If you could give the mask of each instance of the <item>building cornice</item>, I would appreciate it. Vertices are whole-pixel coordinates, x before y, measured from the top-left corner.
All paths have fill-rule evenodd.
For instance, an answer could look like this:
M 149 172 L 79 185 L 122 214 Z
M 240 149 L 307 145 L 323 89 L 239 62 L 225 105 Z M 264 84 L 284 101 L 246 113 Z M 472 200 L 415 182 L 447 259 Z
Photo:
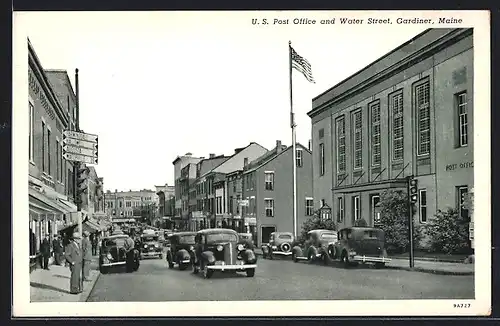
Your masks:
M 352 97 L 379 83 L 428 58 L 457 42 L 473 34 L 473 28 L 466 29 L 455 29 L 432 42 L 424 46 L 402 59 L 375 74 L 369 76 L 361 82 L 350 88 L 338 94 L 333 96 L 317 106 L 307 113 L 310 118 L 314 117 L 328 109 L 333 105 L 341 103 L 347 99 Z M 323 96 L 330 92 L 334 92 L 336 88 L 343 84 L 347 81 L 356 76 L 362 75 L 366 68 L 371 67 L 383 59 L 378 59 L 357 73 L 349 77 L 315 98 L 313 98 L 313 102 Z M 408 42 L 382 57 L 384 58 L 402 48 L 409 42 Z
M 29 50 L 29 62 L 32 69 L 43 89 L 48 98 L 62 123 L 65 127 L 69 126 L 69 116 L 66 116 L 63 109 L 56 96 L 44 71 L 40 61 L 38 58 L 34 49 L 30 42 L 28 40 Z

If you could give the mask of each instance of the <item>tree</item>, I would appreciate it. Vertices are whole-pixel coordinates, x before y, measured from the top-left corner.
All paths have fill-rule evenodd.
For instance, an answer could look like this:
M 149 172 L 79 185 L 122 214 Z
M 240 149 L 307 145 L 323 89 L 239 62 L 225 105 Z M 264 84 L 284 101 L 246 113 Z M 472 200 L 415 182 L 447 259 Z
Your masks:
M 305 240 L 307 237 L 307 233 L 312 230 L 317 229 L 337 230 L 337 227 L 333 219 L 321 219 L 319 215 L 319 211 L 317 211 L 314 215 L 308 218 L 303 224 L 302 228 L 301 233 L 298 240 L 299 242 Z
M 469 243 L 469 233 L 468 229 L 469 223 L 468 217 L 461 217 L 456 209 L 449 208 L 444 212 L 439 209 L 436 214 L 424 227 L 425 232 L 429 239 L 432 250 L 438 252 L 449 254 L 458 253 L 465 253 L 470 250 Z
M 354 226 L 359 227 L 367 227 L 368 225 L 368 224 L 365 219 L 361 218 L 362 219 L 357 219 L 354 224 Z
M 406 191 L 396 190 L 386 190 L 381 195 L 380 199 L 381 217 L 380 221 L 381 225 L 380 227 L 385 233 L 385 240 L 388 251 L 405 252 L 409 249 L 409 212 L 408 197 Z M 414 244 L 418 245 L 421 239 L 421 232 L 420 227 L 414 224 Z

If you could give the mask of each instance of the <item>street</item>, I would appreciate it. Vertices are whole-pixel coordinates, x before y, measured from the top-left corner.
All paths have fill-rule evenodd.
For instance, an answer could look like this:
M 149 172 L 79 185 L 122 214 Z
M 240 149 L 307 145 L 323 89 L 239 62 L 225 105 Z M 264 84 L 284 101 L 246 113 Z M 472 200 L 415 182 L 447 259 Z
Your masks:
M 87 301 L 102 301 L 201 301 L 226 300 L 230 301 L 251 300 L 325 300 L 421 299 L 474 299 L 474 276 L 458 276 L 440 275 L 389 269 L 376 269 L 362 266 L 346 269 L 339 266 L 325 266 L 302 262 L 294 263 L 290 260 L 269 260 L 259 259 L 255 277 L 249 279 L 244 273 L 232 274 L 215 273 L 211 279 L 205 279 L 200 275 L 194 275 L 191 270 L 168 269 L 166 259 L 145 259 L 137 272 L 129 274 L 121 271 L 101 275 Z

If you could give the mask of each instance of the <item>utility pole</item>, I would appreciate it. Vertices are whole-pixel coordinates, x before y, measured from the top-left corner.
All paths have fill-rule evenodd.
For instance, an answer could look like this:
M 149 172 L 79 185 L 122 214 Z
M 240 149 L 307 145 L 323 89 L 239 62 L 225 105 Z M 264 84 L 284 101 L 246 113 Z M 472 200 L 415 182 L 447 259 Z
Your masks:
M 80 162 L 75 161 L 73 164 L 74 186 L 75 202 L 77 206 L 78 222 L 78 229 L 81 235 L 83 231 L 81 207 L 82 201 L 79 191 L 78 186 L 78 175 L 80 168 Z M 79 71 L 77 67 L 75 70 L 75 78 L 76 100 L 76 119 L 75 123 L 76 131 L 80 133 L 79 118 L 79 74 L 78 76 Z
M 416 179 L 414 179 L 414 176 L 407 176 L 407 181 L 408 201 L 407 199 L 408 207 L 408 218 L 409 250 L 409 267 L 412 268 L 414 267 L 414 243 L 413 212 L 413 205 L 417 202 L 418 198 L 417 193 L 418 184 Z

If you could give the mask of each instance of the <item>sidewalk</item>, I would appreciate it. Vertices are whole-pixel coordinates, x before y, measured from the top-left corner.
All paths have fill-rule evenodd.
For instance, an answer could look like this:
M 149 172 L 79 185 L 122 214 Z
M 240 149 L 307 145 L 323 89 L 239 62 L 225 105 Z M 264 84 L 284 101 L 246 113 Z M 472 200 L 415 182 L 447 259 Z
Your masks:
M 386 264 L 386 268 L 391 269 L 395 269 L 428 273 L 444 275 L 474 275 L 475 264 L 469 264 L 454 262 L 445 262 L 424 260 L 420 260 L 416 258 L 414 262 L 414 268 L 409 268 L 409 259 L 399 259 L 394 258 L 390 262 Z M 256 248 L 254 252 L 258 255 L 262 255 L 262 251 L 260 248 Z
M 84 282 L 84 288 L 82 293 L 78 295 L 70 294 L 69 290 L 70 286 L 70 268 L 63 265 L 50 265 L 50 270 L 38 269 L 34 270 L 30 275 L 30 302 L 85 302 L 90 294 L 100 274 L 97 268 L 97 259 L 95 256 L 91 266 L 90 275 L 90 281 Z

